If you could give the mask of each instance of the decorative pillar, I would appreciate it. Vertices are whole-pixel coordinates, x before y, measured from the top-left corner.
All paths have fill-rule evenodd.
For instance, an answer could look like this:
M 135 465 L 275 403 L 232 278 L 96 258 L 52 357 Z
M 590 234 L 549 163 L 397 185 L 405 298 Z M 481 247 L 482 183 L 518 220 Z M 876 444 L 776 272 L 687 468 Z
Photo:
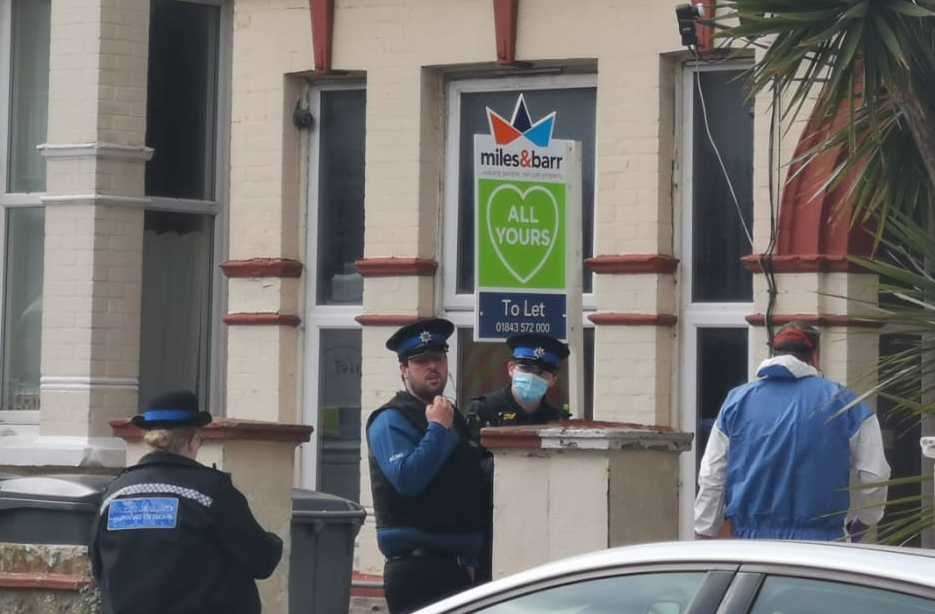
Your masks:
M 621 545 L 678 539 L 678 455 L 691 448 L 692 435 L 663 428 L 620 423 L 585 422 L 575 420 L 557 425 L 486 428 L 482 430 L 482 445 L 494 453 L 493 575 L 500 577 L 568 556 Z
M 123 466 L 124 444 L 110 437 L 109 420 L 133 414 L 137 408 L 140 335 L 143 223 L 145 163 L 153 153 L 145 144 L 150 1 L 146 0 L 107 2 L 100 0 L 52 2 L 48 126 L 48 142 L 40 148 L 46 160 L 45 230 L 40 397 L 40 440 L 23 449 L 5 449 L 0 464 Z

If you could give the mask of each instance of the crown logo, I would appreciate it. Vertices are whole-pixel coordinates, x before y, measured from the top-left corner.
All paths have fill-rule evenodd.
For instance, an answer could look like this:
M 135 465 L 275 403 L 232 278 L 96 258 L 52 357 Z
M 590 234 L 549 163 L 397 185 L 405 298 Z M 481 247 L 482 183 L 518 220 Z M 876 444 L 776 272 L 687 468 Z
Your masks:
M 497 145 L 507 145 L 522 137 L 534 145 L 540 147 L 548 147 L 552 139 L 556 115 L 555 111 L 541 118 L 533 123 L 527 107 L 524 95 L 520 94 L 518 98 L 510 121 L 508 121 L 487 106 L 486 110 L 490 129 Z

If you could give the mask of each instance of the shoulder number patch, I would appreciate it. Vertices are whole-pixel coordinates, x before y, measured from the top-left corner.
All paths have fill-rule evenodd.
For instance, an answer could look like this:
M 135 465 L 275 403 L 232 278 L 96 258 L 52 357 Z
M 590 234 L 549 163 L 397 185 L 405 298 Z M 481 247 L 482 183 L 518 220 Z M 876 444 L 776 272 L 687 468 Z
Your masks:
M 178 498 L 160 497 L 140 498 L 116 499 L 111 501 L 108 510 L 107 531 L 113 531 L 147 529 L 173 529 L 177 527 L 179 502 Z

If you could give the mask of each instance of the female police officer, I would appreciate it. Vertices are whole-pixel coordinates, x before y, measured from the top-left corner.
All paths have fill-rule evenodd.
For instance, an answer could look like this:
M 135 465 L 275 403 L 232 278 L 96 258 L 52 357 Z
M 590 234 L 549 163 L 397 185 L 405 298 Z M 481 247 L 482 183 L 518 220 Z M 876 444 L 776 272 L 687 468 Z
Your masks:
M 275 534 L 265 531 L 254 518 L 243 495 L 233 485 L 229 474 L 202 465 L 194 460 L 201 444 L 199 428 L 212 421 L 208 413 L 198 411 L 198 399 L 190 392 L 172 392 L 153 399 L 144 413 L 131 421 L 146 432 L 144 441 L 154 450 L 119 475 L 106 490 L 95 526 L 90 551 L 94 576 L 102 593 L 105 614 L 193 614 L 198 613 L 259 614 L 261 607 L 255 581 L 270 576 L 281 558 L 283 543 Z

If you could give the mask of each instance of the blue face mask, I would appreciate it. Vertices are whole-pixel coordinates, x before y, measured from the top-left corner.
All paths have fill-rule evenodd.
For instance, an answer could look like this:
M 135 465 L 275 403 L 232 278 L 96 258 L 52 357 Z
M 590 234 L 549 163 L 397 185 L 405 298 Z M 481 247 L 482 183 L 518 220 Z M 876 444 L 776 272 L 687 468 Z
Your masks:
M 538 403 L 544 397 L 549 387 L 548 381 L 543 378 L 533 374 L 519 371 L 514 374 L 512 381 L 512 390 L 520 402 L 529 405 Z

